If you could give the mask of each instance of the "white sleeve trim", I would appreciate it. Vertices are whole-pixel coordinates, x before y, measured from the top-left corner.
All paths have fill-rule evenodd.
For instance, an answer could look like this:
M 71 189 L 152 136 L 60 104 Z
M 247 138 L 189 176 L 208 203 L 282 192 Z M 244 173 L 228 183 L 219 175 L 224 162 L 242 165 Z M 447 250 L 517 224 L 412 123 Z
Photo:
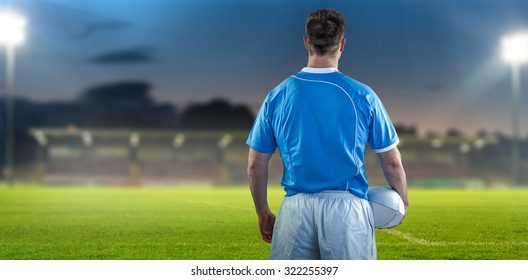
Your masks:
M 396 147 L 399 143 L 399 139 L 397 139 L 394 143 L 384 148 L 378 149 L 373 149 L 371 150 L 375 153 L 381 153 L 386 152 Z

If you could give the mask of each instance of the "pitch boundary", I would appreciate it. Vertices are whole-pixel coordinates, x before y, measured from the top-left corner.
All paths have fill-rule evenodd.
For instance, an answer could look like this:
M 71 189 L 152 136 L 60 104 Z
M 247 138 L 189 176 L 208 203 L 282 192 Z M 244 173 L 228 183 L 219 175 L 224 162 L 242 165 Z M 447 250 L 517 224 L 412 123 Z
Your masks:
M 409 233 L 397 230 L 390 229 L 382 231 L 389 234 L 400 238 L 411 243 L 419 245 L 436 247 L 441 246 L 468 246 L 466 245 L 475 246 L 480 246 L 501 245 L 528 245 L 528 242 L 503 241 L 476 242 L 468 241 L 432 241 L 424 239 L 414 237 Z
M 199 204 L 212 206 L 219 207 L 223 207 L 240 210 L 251 211 L 256 211 L 252 208 L 241 207 L 235 206 L 222 204 L 209 202 L 197 201 L 192 200 L 188 200 L 187 203 L 195 204 Z

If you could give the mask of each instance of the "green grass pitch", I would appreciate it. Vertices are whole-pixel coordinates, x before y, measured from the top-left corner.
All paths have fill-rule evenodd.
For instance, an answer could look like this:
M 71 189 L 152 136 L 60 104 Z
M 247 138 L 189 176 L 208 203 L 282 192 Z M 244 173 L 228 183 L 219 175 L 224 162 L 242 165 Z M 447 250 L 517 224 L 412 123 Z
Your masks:
M 247 188 L 100 188 L 0 187 L 0 259 L 125 259 L 156 260 L 167 259 L 180 260 L 184 259 L 205 260 L 266 259 L 269 251 L 269 245 L 261 241 L 251 198 Z M 528 259 L 528 189 L 498 190 L 433 190 L 411 189 L 409 193 L 411 205 L 409 213 L 403 225 L 391 230 L 377 230 L 378 259 Z M 276 212 L 282 199 L 283 191 L 279 188 L 270 188 L 269 193 L 270 207 Z

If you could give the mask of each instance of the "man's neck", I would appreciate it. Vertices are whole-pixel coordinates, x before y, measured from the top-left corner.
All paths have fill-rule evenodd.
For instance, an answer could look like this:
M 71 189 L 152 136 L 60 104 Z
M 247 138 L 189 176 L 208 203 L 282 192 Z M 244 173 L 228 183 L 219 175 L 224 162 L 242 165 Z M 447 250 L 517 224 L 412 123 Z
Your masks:
M 336 56 L 329 56 L 327 55 L 323 56 L 319 56 L 313 55 L 315 56 L 310 56 L 309 55 L 307 67 L 318 68 L 338 68 L 338 62 L 339 58 Z

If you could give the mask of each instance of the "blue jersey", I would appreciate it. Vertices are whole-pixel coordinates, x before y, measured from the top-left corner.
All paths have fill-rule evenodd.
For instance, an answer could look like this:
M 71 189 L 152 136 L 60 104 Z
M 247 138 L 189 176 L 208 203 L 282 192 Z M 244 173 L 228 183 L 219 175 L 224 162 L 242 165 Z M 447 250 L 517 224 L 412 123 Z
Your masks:
M 378 153 L 390 150 L 398 144 L 399 140 L 393 125 L 381 101 L 371 88 L 345 75 L 333 68 L 304 68 L 302 71 L 286 79 L 269 93 L 260 109 L 246 143 L 255 150 L 264 153 L 273 153 L 278 145 L 284 168 L 284 172 L 281 184 L 289 196 L 299 193 L 313 193 L 329 190 L 348 190 L 358 197 L 365 198 L 368 186 L 364 163 L 366 144 L 369 144 L 373 152 Z

